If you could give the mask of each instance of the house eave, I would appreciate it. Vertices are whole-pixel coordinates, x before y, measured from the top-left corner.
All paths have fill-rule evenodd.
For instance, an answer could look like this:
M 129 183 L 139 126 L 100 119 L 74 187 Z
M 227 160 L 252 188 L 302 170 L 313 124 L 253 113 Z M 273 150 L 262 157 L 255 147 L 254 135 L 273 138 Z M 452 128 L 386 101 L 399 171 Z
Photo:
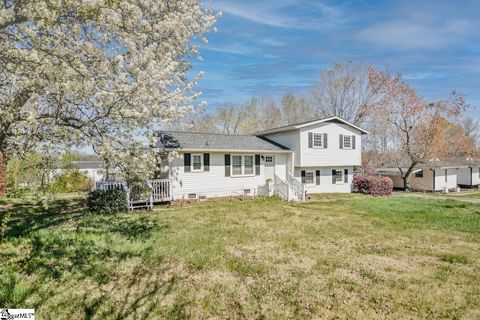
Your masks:
M 181 152 L 183 153 L 188 152 L 211 153 L 226 153 L 224 152 L 233 153 L 263 153 L 267 154 L 278 153 L 285 153 L 290 154 L 294 152 L 291 150 L 262 150 L 258 149 L 254 150 L 249 150 L 227 149 L 165 149 L 166 152 Z
M 297 130 L 306 127 L 314 125 L 320 123 L 328 122 L 329 121 L 336 120 L 349 126 L 361 132 L 362 136 L 364 134 L 369 134 L 369 132 L 337 116 L 333 116 L 335 117 L 332 117 L 316 120 L 309 122 L 297 125 L 294 125 L 278 128 L 262 131 L 255 133 L 256 136 L 261 136 L 276 133 Z

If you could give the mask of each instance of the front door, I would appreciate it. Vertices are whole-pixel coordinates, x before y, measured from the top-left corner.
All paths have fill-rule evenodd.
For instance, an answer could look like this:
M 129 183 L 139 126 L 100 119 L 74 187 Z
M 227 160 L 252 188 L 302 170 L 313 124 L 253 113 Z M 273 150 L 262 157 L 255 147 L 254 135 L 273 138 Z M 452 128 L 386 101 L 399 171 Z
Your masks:
M 266 183 L 269 180 L 273 181 L 274 179 L 275 171 L 274 160 L 274 156 L 272 155 L 265 155 L 263 160 L 264 162 L 264 174 Z

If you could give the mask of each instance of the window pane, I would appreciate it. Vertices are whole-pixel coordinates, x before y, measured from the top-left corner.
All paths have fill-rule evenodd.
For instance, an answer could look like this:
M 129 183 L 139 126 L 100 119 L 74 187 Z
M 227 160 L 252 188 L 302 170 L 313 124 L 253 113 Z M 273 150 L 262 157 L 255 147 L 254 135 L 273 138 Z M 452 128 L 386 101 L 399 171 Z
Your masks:
M 201 155 L 193 155 L 192 158 L 193 169 L 196 170 L 201 170 L 202 164 Z
M 314 182 L 314 176 L 313 172 L 306 172 L 305 175 L 305 183 L 309 184 L 313 184 Z
M 321 147 L 322 145 L 322 134 L 314 133 L 314 137 L 313 144 L 315 147 Z
M 235 175 L 241 175 L 242 173 L 242 157 L 237 155 L 233 155 L 235 156 L 232 156 L 232 174 Z
M 235 155 L 233 156 L 232 157 L 232 164 L 235 165 L 241 165 L 242 163 L 242 157 L 240 156 Z
M 253 174 L 253 156 L 244 156 L 244 174 Z
M 337 170 L 336 173 L 336 181 L 338 182 L 342 182 L 342 172 L 341 170 Z
M 266 156 L 265 158 L 265 162 L 270 163 L 274 162 L 273 161 L 273 157 L 271 156 Z
M 351 136 L 344 136 L 344 148 L 351 148 Z

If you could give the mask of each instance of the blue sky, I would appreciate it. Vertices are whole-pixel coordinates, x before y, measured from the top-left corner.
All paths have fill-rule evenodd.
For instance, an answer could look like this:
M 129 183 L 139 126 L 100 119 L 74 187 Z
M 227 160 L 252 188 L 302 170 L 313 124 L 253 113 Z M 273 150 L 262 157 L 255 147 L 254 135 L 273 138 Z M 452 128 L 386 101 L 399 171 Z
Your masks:
M 480 1 L 344 1 L 284 0 L 270 1 L 218 0 L 213 2 L 214 9 L 221 11 L 223 15 L 216 25 L 218 32 L 208 34 L 208 44 L 201 46 L 203 61 L 194 61 L 194 71 L 204 70 L 205 74 L 198 87 L 211 110 L 224 103 L 243 103 L 255 95 L 279 96 L 287 90 L 297 93 L 306 93 L 317 78 L 321 69 L 330 67 L 332 63 L 349 61 L 369 63 L 379 68 L 401 73 L 426 98 L 444 98 L 453 88 L 467 94 L 467 99 L 474 107 L 468 114 L 480 119 Z

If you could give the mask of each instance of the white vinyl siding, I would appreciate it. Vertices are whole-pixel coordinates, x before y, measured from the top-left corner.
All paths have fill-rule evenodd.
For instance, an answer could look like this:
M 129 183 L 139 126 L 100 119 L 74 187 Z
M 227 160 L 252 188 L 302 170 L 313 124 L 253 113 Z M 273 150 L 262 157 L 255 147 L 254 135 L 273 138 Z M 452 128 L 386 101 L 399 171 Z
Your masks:
M 251 189 L 251 195 L 261 186 L 265 185 L 266 181 L 264 163 L 261 161 L 261 175 L 245 175 L 225 177 L 225 153 L 213 152 L 210 155 L 210 170 L 193 174 L 184 171 L 183 161 L 183 157 L 176 158 L 169 164 L 168 173 L 169 178 L 173 181 L 173 194 L 175 199 L 187 198 L 188 194 L 195 193 L 198 195 L 207 195 L 207 197 L 222 197 L 234 195 L 237 196 L 243 193 L 245 189 Z M 287 163 L 291 162 L 288 158 L 294 156 L 288 154 L 281 153 L 273 155 L 275 173 L 281 178 L 285 180 L 286 178 Z M 232 163 L 234 154 L 231 154 L 231 163 Z
M 334 167 L 330 166 L 314 167 L 295 167 L 294 176 L 301 182 L 301 171 L 305 171 L 305 177 L 307 180 L 307 172 L 313 172 L 313 183 L 309 184 L 305 183 L 307 194 L 322 193 L 351 193 L 351 183 L 353 179 L 353 167 L 351 166 Z M 337 170 L 344 173 L 346 168 L 348 171 L 348 183 L 343 183 L 344 179 L 341 183 L 332 184 L 332 170 Z M 316 184 L 316 172 L 318 170 L 320 171 L 319 184 Z M 344 174 L 342 174 L 343 179 L 344 178 Z
M 322 166 L 328 167 L 343 166 L 361 166 L 361 154 L 362 144 L 360 131 L 357 130 L 347 125 L 335 123 L 321 123 L 313 126 L 302 128 L 298 131 L 300 148 L 294 152 L 301 152 L 295 156 L 295 167 L 309 167 Z M 309 132 L 316 133 L 322 132 L 327 134 L 328 138 L 328 148 L 308 148 L 308 136 Z M 355 136 L 355 149 L 345 149 L 347 148 L 340 149 L 339 140 L 339 135 L 350 136 L 350 145 L 353 146 L 353 141 L 352 137 Z M 279 141 L 276 141 L 273 135 L 268 138 L 280 143 Z M 342 141 L 345 142 L 345 137 Z

